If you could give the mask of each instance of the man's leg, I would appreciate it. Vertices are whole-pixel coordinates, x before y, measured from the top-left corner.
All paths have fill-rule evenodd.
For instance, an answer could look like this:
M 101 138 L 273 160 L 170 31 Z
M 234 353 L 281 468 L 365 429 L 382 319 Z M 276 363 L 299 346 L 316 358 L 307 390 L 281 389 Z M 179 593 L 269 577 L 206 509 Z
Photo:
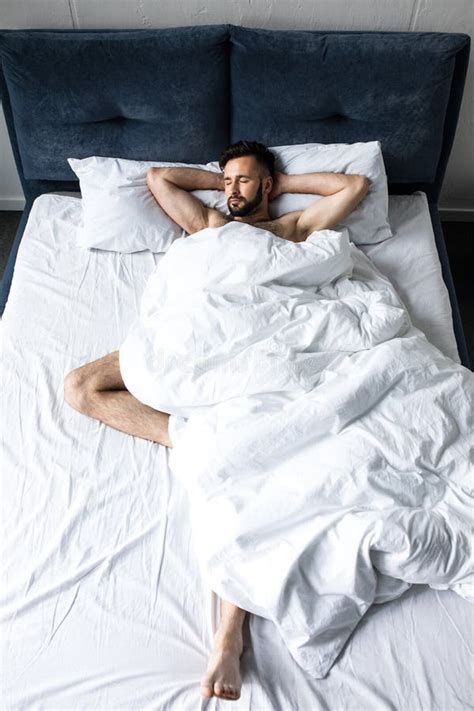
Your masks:
M 162 444 L 167 447 L 173 447 L 168 432 L 169 414 L 154 409 L 140 402 L 127 391 L 120 373 L 119 362 L 119 353 L 116 351 L 72 371 L 66 377 L 64 383 L 65 399 L 71 407 L 122 432 Z
M 214 641 L 214 647 L 210 657 L 207 670 L 201 681 L 201 695 L 205 697 L 217 696 L 229 700 L 237 700 L 240 696 L 241 683 L 240 670 L 240 658 L 243 648 L 242 628 L 247 612 L 229 602 L 221 600 L 221 620 Z
M 161 412 L 143 404 L 131 395 L 126 389 L 120 373 L 118 350 L 99 359 L 73 370 L 66 376 L 64 384 L 65 398 L 71 407 L 112 427 L 123 432 L 172 447 L 168 431 L 169 414 Z M 207 671 L 201 682 L 201 692 L 203 696 L 210 697 L 214 695 L 231 700 L 239 698 L 241 686 L 240 669 L 240 658 L 243 646 L 242 627 L 246 612 L 231 603 L 221 600 L 221 621 L 215 636 L 214 647 L 210 657 Z

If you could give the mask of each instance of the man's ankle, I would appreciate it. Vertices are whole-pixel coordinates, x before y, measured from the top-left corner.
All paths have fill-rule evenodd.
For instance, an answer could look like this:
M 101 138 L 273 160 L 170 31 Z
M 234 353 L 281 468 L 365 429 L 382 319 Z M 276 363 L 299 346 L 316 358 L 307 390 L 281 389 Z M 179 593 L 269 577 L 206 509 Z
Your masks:
M 214 640 L 214 646 L 222 651 L 226 650 L 235 653 L 241 653 L 243 645 L 242 629 L 238 627 L 227 629 L 224 631 L 217 631 Z

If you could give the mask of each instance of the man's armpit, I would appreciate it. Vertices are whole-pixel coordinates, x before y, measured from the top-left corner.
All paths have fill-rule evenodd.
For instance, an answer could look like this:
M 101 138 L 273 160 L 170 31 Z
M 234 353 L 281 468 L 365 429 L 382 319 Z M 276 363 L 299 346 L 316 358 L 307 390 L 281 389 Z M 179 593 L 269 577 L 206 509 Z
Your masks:
M 224 225 L 232 221 L 231 219 L 218 210 L 211 208 L 207 208 L 208 216 L 208 227 L 219 227 Z
M 276 220 L 280 227 L 282 233 L 281 236 L 289 241 L 298 242 L 304 241 L 308 235 L 298 227 L 298 222 L 303 212 L 300 210 L 287 213 Z

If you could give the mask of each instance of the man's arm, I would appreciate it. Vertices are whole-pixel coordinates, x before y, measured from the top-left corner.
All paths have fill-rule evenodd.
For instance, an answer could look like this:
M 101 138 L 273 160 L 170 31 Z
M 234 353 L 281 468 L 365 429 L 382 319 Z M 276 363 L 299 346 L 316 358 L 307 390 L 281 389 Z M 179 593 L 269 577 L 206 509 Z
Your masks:
M 190 235 L 209 226 L 223 215 L 218 211 L 207 207 L 191 193 L 192 190 L 224 190 L 223 174 L 199 169 L 175 167 L 151 168 L 147 171 L 147 185 L 162 209 L 179 225 Z
M 297 241 L 303 240 L 315 230 L 329 229 L 333 228 L 342 220 L 349 215 L 362 200 L 369 190 L 370 182 L 366 176 L 337 173 L 312 173 L 297 175 L 288 175 L 277 172 L 275 184 L 269 199 L 272 199 L 282 193 L 311 193 L 325 196 L 299 214 L 296 224 Z

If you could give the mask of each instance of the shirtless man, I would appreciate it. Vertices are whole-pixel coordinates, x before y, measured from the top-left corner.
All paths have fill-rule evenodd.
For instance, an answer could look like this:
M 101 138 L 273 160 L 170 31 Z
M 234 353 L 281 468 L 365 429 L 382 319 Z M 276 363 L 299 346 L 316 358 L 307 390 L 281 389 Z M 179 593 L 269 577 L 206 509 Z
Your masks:
M 218 227 L 232 220 L 251 224 L 269 231 L 282 238 L 297 242 L 303 241 L 314 231 L 334 227 L 352 212 L 368 192 L 369 181 L 365 176 L 333 173 L 316 173 L 288 175 L 274 171 L 274 155 L 261 143 L 241 141 L 226 149 L 220 159 L 221 173 L 191 168 L 150 168 L 147 174 L 148 187 L 164 211 L 190 235 L 208 227 Z M 172 447 L 168 429 L 169 414 L 155 410 L 139 401 L 128 392 L 120 374 L 118 350 L 72 371 L 65 378 L 65 399 L 75 409 L 123 432 Z M 240 657 L 242 653 L 242 628 L 246 612 L 227 601 L 221 600 L 221 619 L 206 672 L 201 681 L 201 694 L 205 697 L 216 696 L 234 701 L 240 697 Z M 284 192 L 317 194 L 325 196 L 303 211 L 290 212 L 277 219 L 271 220 L 268 210 L 268 202 Z M 229 216 L 205 206 L 190 191 L 199 189 L 224 190 L 226 195 Z

